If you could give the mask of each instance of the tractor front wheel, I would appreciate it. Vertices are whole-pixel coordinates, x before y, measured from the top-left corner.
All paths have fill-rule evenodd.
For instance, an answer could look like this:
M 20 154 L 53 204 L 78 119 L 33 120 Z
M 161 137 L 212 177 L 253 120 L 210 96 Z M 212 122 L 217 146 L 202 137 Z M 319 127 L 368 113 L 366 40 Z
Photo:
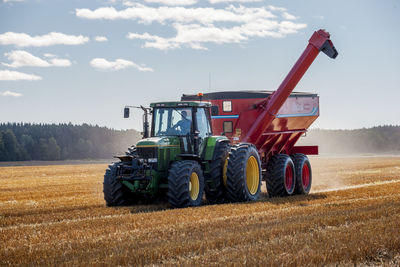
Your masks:
M 261 164 L 258 152 L 254 145 L 244 143 L 233 146 L 229 155 L 227 170 L 227 195 L 228 199 L 235 202 L 246 201 L 254 201 L 258 199 L 261 187 L 261 179 L 262 175 L 261 170 Z
M 271 157 L 267 163 L 266 178 L 266 182 L 268 194 L 271 197 L 280 197 L 293 195 L 295 189 L 296 183 L 295 166 L 292 160 L 288 155 L 284 154 L 278 154 Z
M 203 194 L 204 190 L 204 180 L 203 173 L 201 167 L 198 162 L 189 160 L 181 160 L 173 163 L 170 168 L 168 178 L 168 192 L 167 194 L 170 205 L 175 208 L 182 208 L 192 206 L 200 206 L 202 203 Z
M 107 206 L 111 207 L 112 206 L 123 206 L 127 205 L 132 204 L 133 197 L 128 188 L 124 186 L 121 182 L 117 180 L 117 170 L 120 163 L 114 163 L 113 165 L 109 165 L 109 167 L 106 171 L 104 176 L 103 189 L 104 197 Z

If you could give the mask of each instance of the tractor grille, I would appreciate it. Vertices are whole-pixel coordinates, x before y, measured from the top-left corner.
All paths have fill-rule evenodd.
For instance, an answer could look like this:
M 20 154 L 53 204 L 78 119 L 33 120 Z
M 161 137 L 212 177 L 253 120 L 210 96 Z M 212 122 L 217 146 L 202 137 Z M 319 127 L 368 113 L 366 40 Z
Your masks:
M 139 157 L 140 158 L 148 159 L 149 158 L 157 158 L 158 154 L 158 148 L 152 147 L 147 147 L 141 148 L 143 147 L 138 147 L 137 150 Z

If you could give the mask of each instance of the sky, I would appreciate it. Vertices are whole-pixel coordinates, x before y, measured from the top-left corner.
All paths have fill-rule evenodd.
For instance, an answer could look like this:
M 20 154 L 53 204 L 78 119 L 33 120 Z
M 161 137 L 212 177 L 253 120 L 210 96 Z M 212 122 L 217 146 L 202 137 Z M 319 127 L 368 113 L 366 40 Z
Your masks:
M 152 102 L 178 100 L 183 93 L 191 93 L 233 90 L 276 90 L 306 46 L 312 33 L 319 29 L 326 29 L 339 53 L 335 61 L 320 53 L 294 91 L 316 92 L 320 97 L 320 116 L 312 127 L 327 129 L 353 129 L 388 124 L 400 125 L 400 0 L 325 1 L 211 0 L 102 0 L 0 0 L 0 122 L 10 122 L 95 124 L 118 129 L 142 129 L 142 111 L 134 110 L 130 119 L 123 119 L 124 105 L 148 105 Z

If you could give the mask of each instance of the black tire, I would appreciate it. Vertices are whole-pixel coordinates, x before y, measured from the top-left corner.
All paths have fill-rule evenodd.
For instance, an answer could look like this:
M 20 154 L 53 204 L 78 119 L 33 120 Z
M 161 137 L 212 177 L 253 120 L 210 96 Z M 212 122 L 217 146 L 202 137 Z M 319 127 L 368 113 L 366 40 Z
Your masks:
M 262 179 L 261 163 L 258 152 L 254 145 L 243 143 L 232 147 L 229 155 L 227 173 L 227 198 L 231 201 L 235 202 L 250 201 L 254 201 L 258 199 L 261 188 L 261 177 Z
M 198 162 L 189 160 L 181 160 L 173 163 L 170 168 L 168 178 L 168 192 L 167 194 L 170 205 L 175 208 L 181 208 L 193 206 L 199 206 L 202 204 L 202 200 L 204 191 L 204 180 L 203 173 L 201 167 Z M 191 188 L 196 188 L 195 187 L 195 181 L 191 187 L 192 174 L 194 180 L 198 179 L 198 194 L 192 195 L 193 192 Z
M 228 158 L 230 149 L 230 144 L 227 142 L 221 142 L 216 149 L 215 154 L 215 158 L 210 164 L 210 174 L 207 182 L 205 188 L 205 193 L 207 201 L 211 204 L 222 203 L 225 201 L 226 195 L 226 189 L 224 181 L 224 167 L 227 168 L 226 162 Z M 226 168 L 225 170 L 225 176 L 226 174 Z
M 306 155 L 299 153 L 291 155 L 291 156 L 294 163 L 296 176 L 296 181 L 295 194 L 306 195 L 304 194 L 309 194 L 310 190 L 311 190 L 312 178 L 312 173 L 310 161 Z
M 112 206 L 123 206 L 127 205 L 132 204 L 132 194 L 127 187 L 124 186 L 121 182 L 116 179 L 117 175 L 117 168 L 122 163 L 114 163 L 113 165 L 109 165 L 109 167 L 106 171 L 104 176 L 103 189 L 104 197 L 107 206 L 111 207 Z
M 288 155 L 284 154 L 278 154 L 271 157 L 267 163 L 266 178 L 266 182 L 268 194 L 271 197 L 280 197 L 293 195 L 295 188 L 296 182 L 296 178 L 294 164 L 292 160 Z

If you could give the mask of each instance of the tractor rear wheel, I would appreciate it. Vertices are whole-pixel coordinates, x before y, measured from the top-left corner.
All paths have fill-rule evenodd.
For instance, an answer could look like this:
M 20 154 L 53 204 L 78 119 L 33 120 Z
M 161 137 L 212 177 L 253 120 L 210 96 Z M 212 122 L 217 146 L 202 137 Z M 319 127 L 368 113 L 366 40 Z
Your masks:
M 307 194 L 310 192 L 312 180 L 312 173 L 310 161 L 306 155 L 299 153 L 291 155 L 295 168 L 296 179 L 295 194 L 303 194 L 301 195 Z
M 104 176 L 103 189 L 104 197 L 107 206 L 111 207 L 112 206 L 122 206 L 132 204 L 132 195 L 127 187 L 124 186 L 121 182 L 117 180 L 117 170 L 120 163 L 114 163 L 113 165 L 109 165 L 109 167 L 106 171 Z
M 217 148 L 216 148 L 214 160 L 210 164 L 210 173 L 209 180 L 206 184 L 205 193 L 207 201 L 211 204 L 220 203 L 224 202 L 226 195 L 226 180 L 227 180 L 226 176 L 228 159 L 230 148 L 230 144 L 227 142 L 223 142 L 219 144 Z
M 295 169 L 294 164 L 292 160 L 288 155 L 284 154 L 278 154 L 271 157 L 267 163 L 266 178 L 266 182 L 268 194 L 271 197 L 280 197 L 293 195 L 295 189 L 296 181 Z
M 258 152 L 254 145 L 243 143 L 244 144 L 239 144 L 232 147 L 229 155 L 227 171 L 227 195 L 228 199 L 235 202 L 246 201 L 254 201 L 258 199 L 261 187 L 261 179 L 262 175 L 261 170 L 261 163 Z
M 180 208 L 192 206 L 198 206 L 202 204 L 202 200 L 204 191 L 204 180 L 203 173 L 201 167 L 198 162 L 189 160 L 181 160 L 173 163 L 169 171 L 168 180 L 168 192 L 167 194 L 170 205 L 175 208 Z

